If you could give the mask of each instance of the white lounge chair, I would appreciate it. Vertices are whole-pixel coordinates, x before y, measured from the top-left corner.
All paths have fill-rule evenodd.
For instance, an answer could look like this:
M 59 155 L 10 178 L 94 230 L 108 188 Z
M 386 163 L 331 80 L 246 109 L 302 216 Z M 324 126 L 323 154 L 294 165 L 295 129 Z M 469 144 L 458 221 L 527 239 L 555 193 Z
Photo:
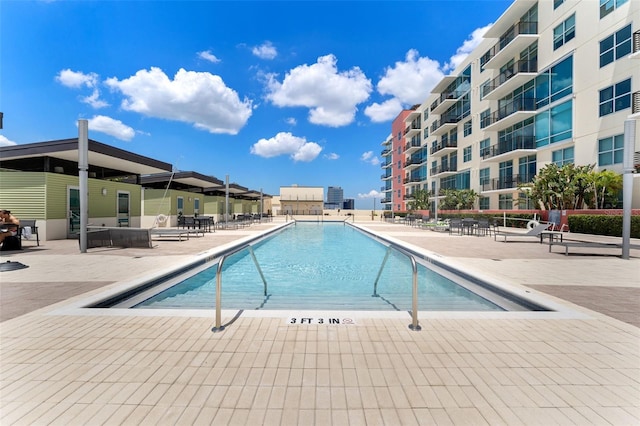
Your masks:
M 497 240 L 497 237 L 500 236 L 504 237 L 504 242 L 507 242 L 507 237 L 533 237 L 541 240 L 541 236 L 543 232 L 547 230 L 552 224 L 546 223 L 542 223 L 544 224 L 539 224 L 530 229 L 526 232 L 506 231 L 501 231 L 497 229 L 494 232 L 494 240 Z

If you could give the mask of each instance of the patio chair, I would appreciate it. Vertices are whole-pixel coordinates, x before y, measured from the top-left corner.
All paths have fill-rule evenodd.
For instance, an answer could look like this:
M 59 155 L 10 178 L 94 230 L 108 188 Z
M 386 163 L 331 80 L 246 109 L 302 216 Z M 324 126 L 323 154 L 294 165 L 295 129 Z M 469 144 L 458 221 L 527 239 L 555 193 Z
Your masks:
M 460 219 L 450 219 L 449 224 L 449 232 L 450 236 L 453 232 L 455 232 L 459 235 L 461 235 L 463 230 L 462 225 L 462 220 Z
M 543 232 L 547 230 L 552 224 L 547 223 L 543 223 L 537 225 L 525 232 L 497 231 L 494 232 L 494 240 L 497 240 L 497 236 L 504 236 L 504 242 L 507 242 L 507 237 L 533 237 L 541 240 L 541 236 Z
M 21 237 L 24 239 L 29 239 L 35 236 L 36 238 L 37 246 L 39 246 L 39 240 L 38 229 L 36 225 L 36 220 L 28 219 L 20 219 L 20 225 L 22 229 Z M 26 232 L 25 228 L 29 228 L 30 232 Z M 26 237 L 29 236 L 29 238 Z
M 491 235 L 492 230 L 491 225 L 488 219 L 479 219 L 477 223 L 476 235 L 481 236 Z

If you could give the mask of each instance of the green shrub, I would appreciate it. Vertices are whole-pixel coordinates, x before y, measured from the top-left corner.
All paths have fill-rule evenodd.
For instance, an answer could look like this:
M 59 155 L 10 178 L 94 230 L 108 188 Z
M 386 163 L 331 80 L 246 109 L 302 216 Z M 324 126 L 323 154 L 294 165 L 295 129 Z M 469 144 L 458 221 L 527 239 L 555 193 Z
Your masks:
M 622 237 L 622 216 L 602 215 L 569 215 L 568 220 L 569 228 L 571 232 L 599 235 Z M 631 238 L 640 238 L 640 216 L 631 216 L 631 230 L 630 234 Z

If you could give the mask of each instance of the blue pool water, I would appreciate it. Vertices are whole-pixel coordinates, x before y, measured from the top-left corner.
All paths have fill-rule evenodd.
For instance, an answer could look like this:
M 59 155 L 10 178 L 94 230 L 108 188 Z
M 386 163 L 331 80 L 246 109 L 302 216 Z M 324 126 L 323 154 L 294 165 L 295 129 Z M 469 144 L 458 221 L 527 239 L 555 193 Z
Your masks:
M 264 295 L 264 285 L 257 268 L 248 250 L 243 250 L 225 260 L 222 272 L 221 308 L 226 309 L 379 310 L 411 310 L 412 282 L 412 269 L 409 257 L 392 250 L 376 286 L 379 297 L 372 297 L 374 284 L 387 250 L 385 246 L 354 228 L 341 224 L 299 223 L 252 247 L 268 285 L 267 296 Z M 449 279 L 418 264 L 419 310 L 475 311 L 504 310 L 495 304 L 477 295 Z M 217 263 L 138 304 L 134 308 L 214 309 L 215 305 Z

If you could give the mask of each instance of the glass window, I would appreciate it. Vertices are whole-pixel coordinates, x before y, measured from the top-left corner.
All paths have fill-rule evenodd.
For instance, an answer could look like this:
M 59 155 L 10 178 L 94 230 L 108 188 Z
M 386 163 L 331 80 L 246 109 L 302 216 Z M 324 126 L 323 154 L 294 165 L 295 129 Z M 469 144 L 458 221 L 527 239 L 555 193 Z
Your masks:
M 479 209 L 482 210 L 486 210 L 490 209 L 490 198 L 488 197 L 479 197 Z
M 519 176 L 519 183 L 530 182 L 536 174 L 536 155 L 532 155 L 528 156 L 519 158 L 518 172 Z
M 603 166 L 615 164 L 620 164 L 623 162 L 624 148 L 624 135 L 623 134 L 598 140 L 598 165 Z
M 467 136 L 471 134 L 472 132 L 472 121 L 470 120 L 466 121 L 463 126 L 464 136 Z
M 564 0 L 554 0 L 554 4 L 553 6 L 554 10 L 560 6 L 560 5 L 564 3 Z
M 483 128 L 488 127 L 491 123 L 491 119 L 490 121 L 491 115 L 491 111 L 490 109 L 486 109 L 486 110 L 481 112 L 480 115 L 480 127 Z
M 599 115 L 600 117 L 631 107 L 631 79 L 627 79 L 614 85 L 601 90 L 599 93 Z
M 479 184 L 482 186 L 490 183 L 490 168 L 487 167 L 479 170 Z
M 574 161 L 574 147 L 567 148 L 555 151 L 552 152 L 552 160 L 557 166 L 561 167 L 566 164 L 573 163 Z
M 513 199 L 512 194 L 500 194 L 499 197 L 498 209 L 508 210 L 512 210 L 513 208 Z
M 624 4 L 628 2 L 628 0 L 600 0 L 600 19 L 601 19 L 610 14 L 614 10 Z
M 572 100 L 564 103 L 537 114 L 535 118 L 535 124 L 536 146 L 540 147 L 572 138 Z
M 483 140 L 479 143 L 480 148 L 480 152 L 479 153 L 480 157 L 485 157 L 483 156 L 489 155 L 490 143 L 490 139 L 488 138 Z
M 554 51 L 575 37 L 575 13 L 568 18 L 561 24 L 554 28 L 553 33 L 554 37 L 553 44 Z
M 556 64 L 543 72 L 535 79 L 535 88 L 536 108 L 540 108 L 548 104 L 571 94 L 573 87 L 573 58 L 571 56 Z
M 178 215 L 182 215 L 184 211 L 184 198 L 182 197 L 177 197 L 177 213 Z
M 471 161 L 472 157 L 472 147 L 470 146 L 463 148 L 463 162 L 467 162 Z
M 631 53 L 632 45 L 631 36 L 632 38 L 631 25 L 628 25 L 615 33 L 604 39 L 600 43 L 600 68 L 618 59 L 625 57 Z

